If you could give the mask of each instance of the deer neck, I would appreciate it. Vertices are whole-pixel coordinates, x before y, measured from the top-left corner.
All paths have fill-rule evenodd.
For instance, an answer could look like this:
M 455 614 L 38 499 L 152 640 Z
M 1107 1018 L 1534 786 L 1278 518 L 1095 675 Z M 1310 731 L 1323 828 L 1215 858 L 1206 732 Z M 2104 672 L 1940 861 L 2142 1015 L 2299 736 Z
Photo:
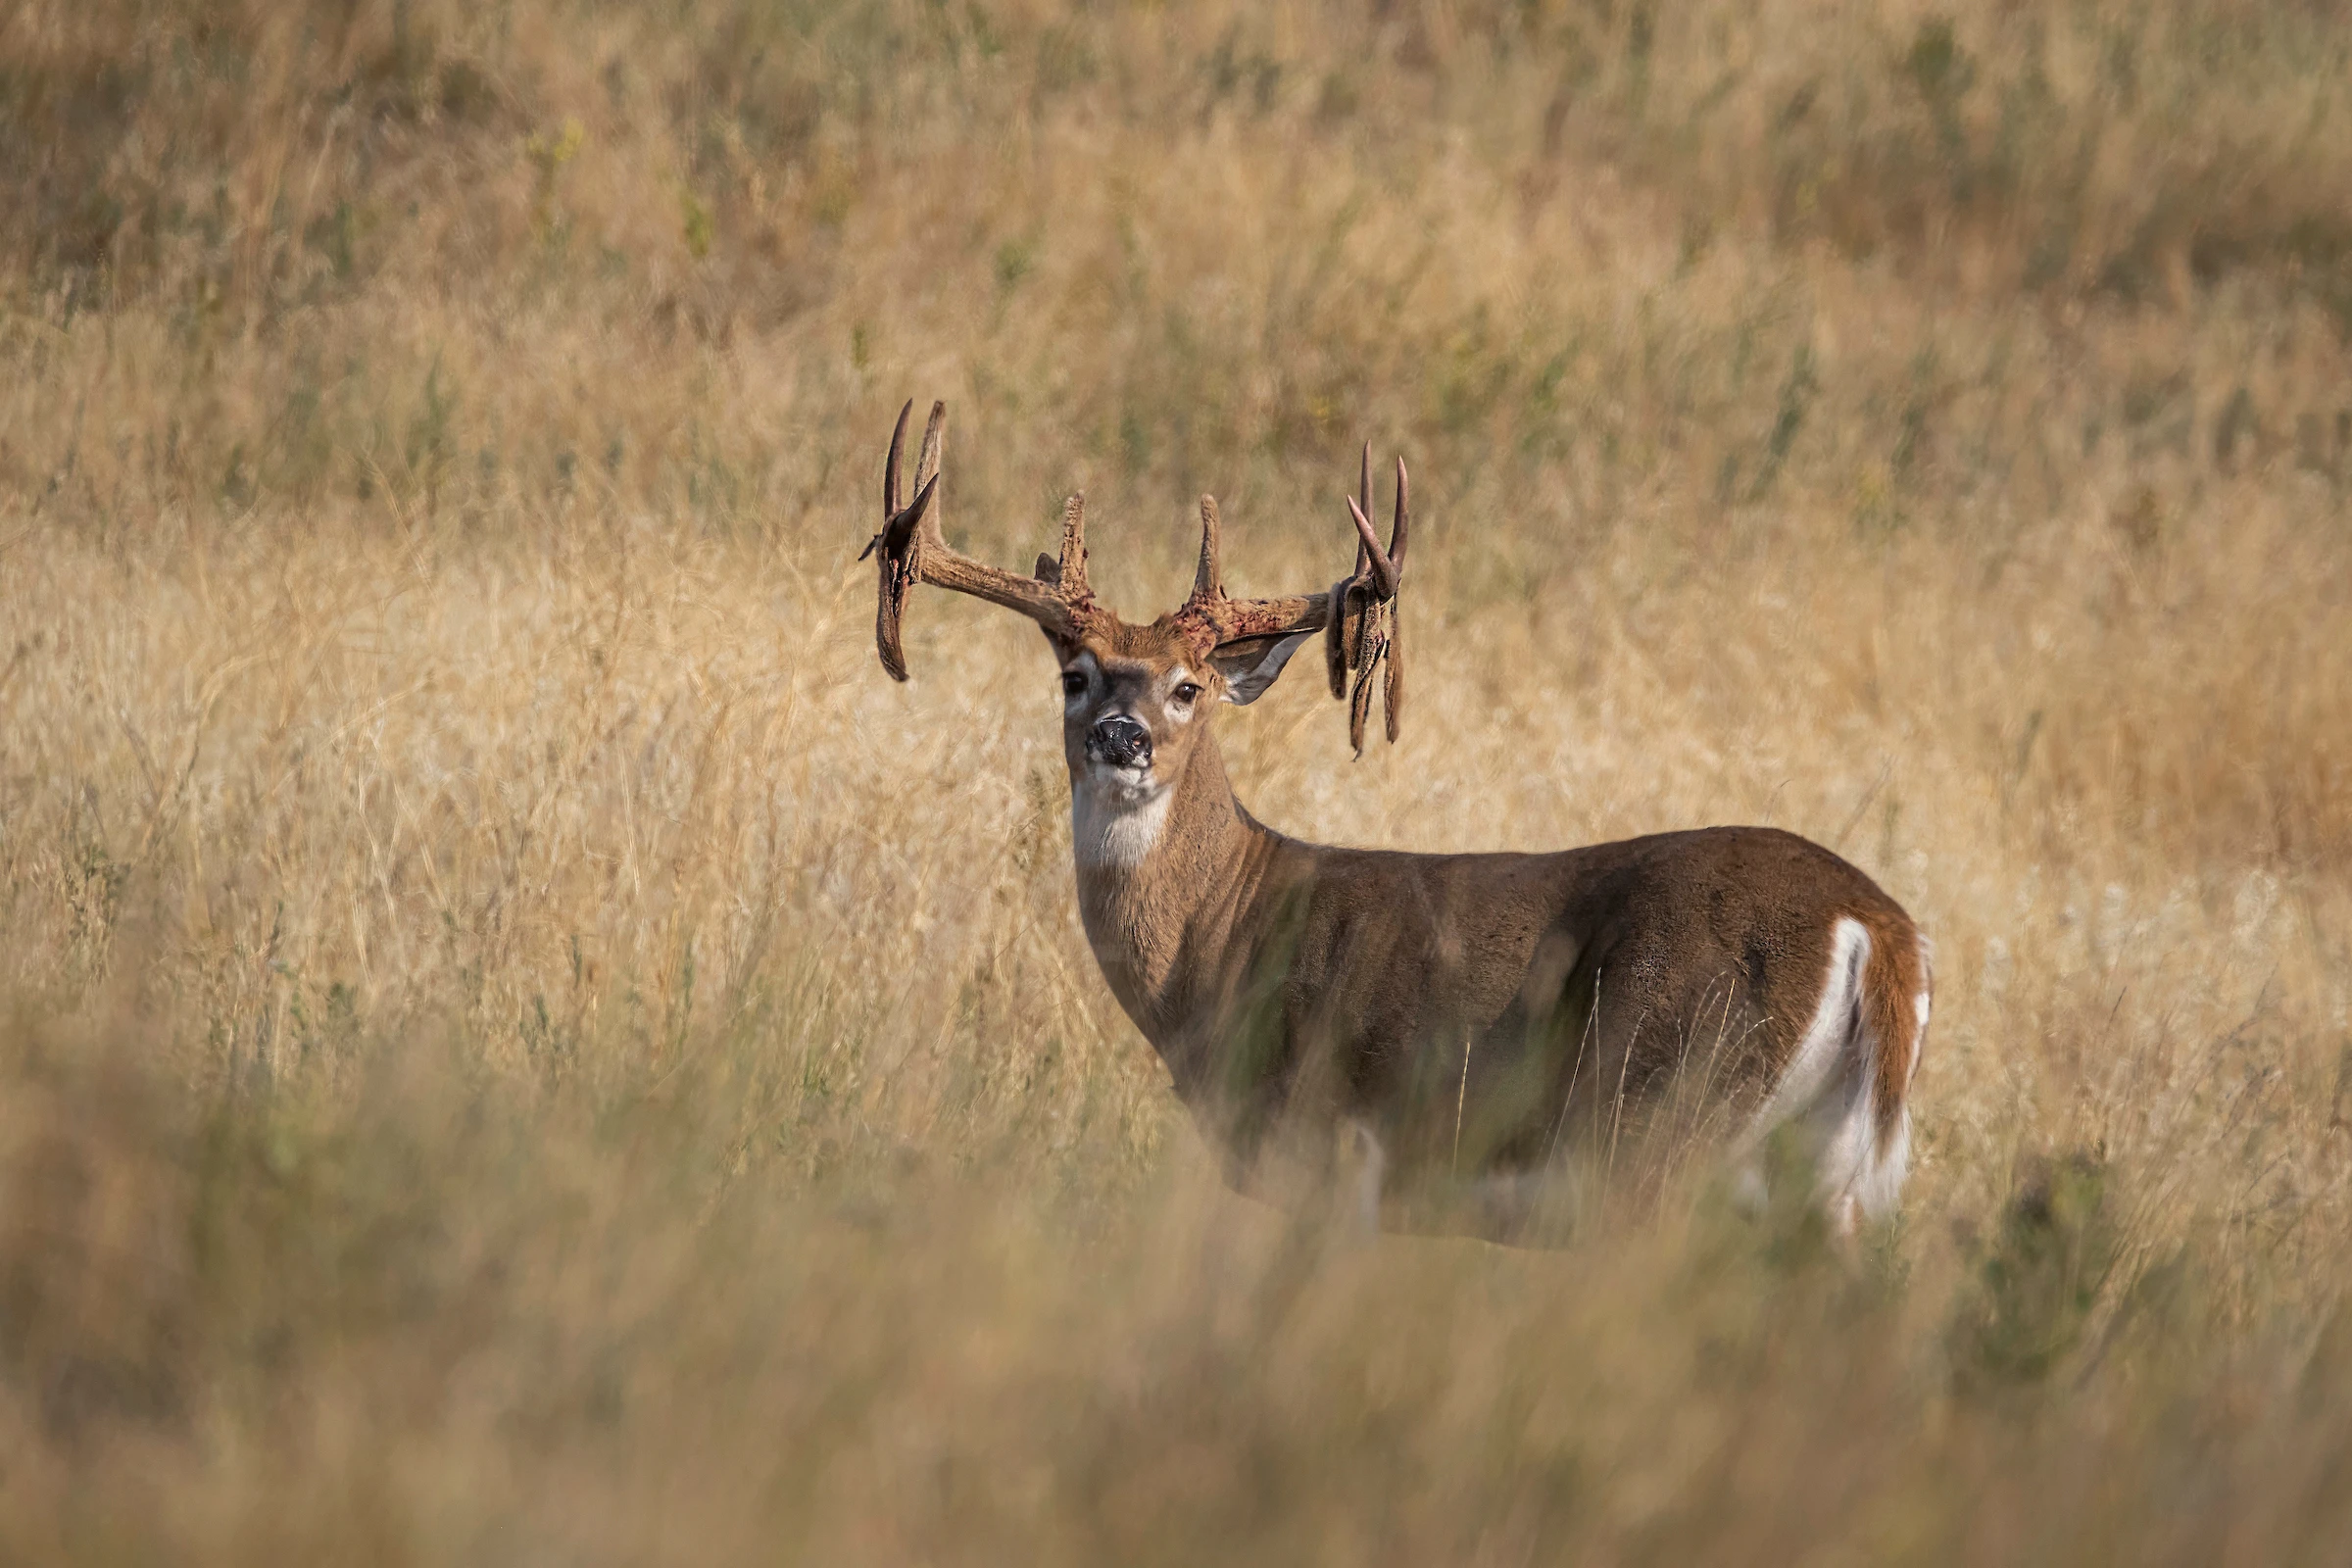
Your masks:
M 1150 1040 L 1163 1047 L 1180 1032 L 1216 983 L 1210 958 L 1227 949 L 1275 837 L 1250 817 L 1234 796 L 1212 733 L 1196 742 L 1181 773 L 1149 795 L 1129 796 L 1083 777 L 1073 778 L 1073 844 L 1081 909 L 1090 944 L 1116 998 Z

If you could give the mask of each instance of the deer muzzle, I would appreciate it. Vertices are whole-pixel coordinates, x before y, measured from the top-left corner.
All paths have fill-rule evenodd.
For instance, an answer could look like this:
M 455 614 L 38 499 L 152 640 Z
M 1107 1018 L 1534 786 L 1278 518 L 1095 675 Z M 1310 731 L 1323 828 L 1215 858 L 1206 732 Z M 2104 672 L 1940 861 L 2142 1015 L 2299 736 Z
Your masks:
M 1147 767 L 1152 760 L 1152 744 L 1150 730 L 1135 718 L 1122 714 L 1111 714 L 1099 719 L 1088 730 L 1085 753 L 1090 760 L 1117 767 Z

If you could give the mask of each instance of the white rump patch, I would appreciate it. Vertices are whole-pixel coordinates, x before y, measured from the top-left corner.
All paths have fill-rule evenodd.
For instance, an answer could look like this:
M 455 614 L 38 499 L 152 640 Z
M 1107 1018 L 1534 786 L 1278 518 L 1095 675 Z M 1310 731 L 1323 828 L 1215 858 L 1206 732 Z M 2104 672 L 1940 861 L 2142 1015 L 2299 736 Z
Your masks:
M 1882 1141 L 1876 1128 L 1877 1049 L 1867 1025 L 1863 990 L 1870 950 L 1869 932 L 1853 918 L 1841 917 L 1835 922 L 1824 989 L 1810 1023 L 1775 1088 L 1740 1143 L 1738 1188 L 1742 1200 L 1760 1205 L 1765 1196 L 1761 1152 L 1765 1141 L 1782 1125 L 1796 1122 L 1804 1132 L 1815 1162 L 1817 1200 L 1838 1231 L 1850 1234 L 1862 1216 L 1880 1219 L 1893 1212 L 1908 1163 L 1909 1121 L 1907 1107 Z M 1927 1000 L 1924 992 L 1915 1002 L 1924 1033 Z

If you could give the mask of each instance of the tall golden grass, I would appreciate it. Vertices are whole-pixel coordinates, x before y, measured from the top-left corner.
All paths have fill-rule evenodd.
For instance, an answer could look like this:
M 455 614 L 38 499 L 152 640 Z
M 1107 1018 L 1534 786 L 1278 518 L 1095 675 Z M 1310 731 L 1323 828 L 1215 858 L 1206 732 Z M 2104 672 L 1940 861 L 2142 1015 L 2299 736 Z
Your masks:
M 26 0 L 0 14 L 0 1553 L 16 1561 L 2341 1561 L 2352 1546 L 2352 20 L 2338 4 L 1499 4 L 1085 6 L 1078 3 Z M 1549 847 L 1721 820 L 1786 824 L 1861 863 L 1932 931 L 1940 980 L 1905 1217 L 1857 1266 L 1827 1257 L 1799 1215 L 1727 1220 L 1703 1187 L 1552 1254 L 1399 1239 L 1343 1249 L 1225 1194 L 1076 930 L 1050 665 L 1017 618 L 918 594 L 905 689 L 874 667 L 866 540 L 889 419 L 907 395 L 950 399 L 949 531 L 1006 564 L 1047 543 L 1061 494 L 1090 490 L 1102 586 L 1133 615 L 1180 595 L 1192 494 L 1224 498 L 1231 577 L 1269 593 L 1327 582 L 1352 548 L 1338 499 L 1361 438 L 1414 462 L 1416 700 L 1401 745 L 1348 762 L 1339 711 L 1298 679 L 1222 725 L 1244 799 L 1292 832 L 1414 848 Z

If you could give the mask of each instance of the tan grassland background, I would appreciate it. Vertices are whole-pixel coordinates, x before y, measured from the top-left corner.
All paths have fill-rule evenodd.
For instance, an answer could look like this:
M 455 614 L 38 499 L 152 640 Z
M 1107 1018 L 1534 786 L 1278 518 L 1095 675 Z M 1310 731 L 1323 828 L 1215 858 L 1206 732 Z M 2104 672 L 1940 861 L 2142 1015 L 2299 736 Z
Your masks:
M 2343 1563 L 2352 1552 L 2352 19 L 2333 0 L 2069 0 L 1090 4 L 1012 0 L 10 0 L 0 7 L 0 1556 L 15 1562 Z M 1007 564 L 1048 544 L 1064 491 L 1091 495 L 1098 584 L 1138 619 L 1179 597 L 1198 492 L 1224 499 L 1229 579 L 1256 593 L 1319 588 L 1350 559 L 1341 494 L 1360 439 L 1415 465 L 1414 697 L 1402 743 L 1355 761 L 1311 670 L 1220 723 L 1244 799 L 1294 833 L 1419 849 L 1554 847 L 1713 821 L 1784 824 L 1854 858 L 1936 940 L 1939 1004 L 1915 1097 L 1918 1161 L 1901 1222 L 1842 1262 L 1793 1214 L 1733 1220 L 1704 1182 L 1550 1254 L 1406 1239 L 1348 1248 L 1227 1195 L 1076 928 L 1052 666 L 1017 617 L 926 590 L 909 610 L 911 686 L 882 676 L 869 642 L 879 458 L 901 400 L 948 399 L 950 536 Z

